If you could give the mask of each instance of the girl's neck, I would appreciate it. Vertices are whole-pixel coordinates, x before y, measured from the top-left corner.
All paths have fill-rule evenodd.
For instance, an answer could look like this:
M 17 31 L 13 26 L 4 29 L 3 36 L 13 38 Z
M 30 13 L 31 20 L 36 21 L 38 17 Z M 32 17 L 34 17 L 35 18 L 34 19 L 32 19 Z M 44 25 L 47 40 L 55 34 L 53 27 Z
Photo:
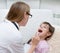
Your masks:
M 43 37 L 39 40 L 45 40 L 45 38 Z

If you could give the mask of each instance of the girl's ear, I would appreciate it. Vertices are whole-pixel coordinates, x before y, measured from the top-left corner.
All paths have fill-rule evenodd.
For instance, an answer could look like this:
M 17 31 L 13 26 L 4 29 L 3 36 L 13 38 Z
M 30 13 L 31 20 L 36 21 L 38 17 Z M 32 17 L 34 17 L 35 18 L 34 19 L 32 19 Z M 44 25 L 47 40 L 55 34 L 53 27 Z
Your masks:
M 50 36 L 52 34 L 49 32 L 48 31 L 47 36 Z

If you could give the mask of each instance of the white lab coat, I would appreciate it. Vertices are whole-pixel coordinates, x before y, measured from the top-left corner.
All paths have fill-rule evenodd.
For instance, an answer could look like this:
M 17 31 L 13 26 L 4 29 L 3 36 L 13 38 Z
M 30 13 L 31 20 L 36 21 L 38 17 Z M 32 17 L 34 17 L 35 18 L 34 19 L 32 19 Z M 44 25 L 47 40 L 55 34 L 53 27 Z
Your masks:
M 23 52 L 24 48 L 23 50 L 22 36 L 20 32 L 21 31 L 18 31 L 14 24 L 9 21 L 7 19 L 5 20 L 4 21 L 0 23 L 0 53 L 25 53 Z M 18 24 L 17 23 L 17 25 L 18 25 Z

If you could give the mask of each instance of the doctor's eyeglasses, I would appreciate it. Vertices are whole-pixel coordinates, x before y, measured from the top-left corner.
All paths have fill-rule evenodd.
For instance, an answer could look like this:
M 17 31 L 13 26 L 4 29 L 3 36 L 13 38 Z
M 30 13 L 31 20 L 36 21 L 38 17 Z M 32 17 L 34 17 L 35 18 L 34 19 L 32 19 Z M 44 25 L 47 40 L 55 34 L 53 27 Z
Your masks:
M 33 16 L 31 14 L 27 12 L 27 14 L 31 17 Z

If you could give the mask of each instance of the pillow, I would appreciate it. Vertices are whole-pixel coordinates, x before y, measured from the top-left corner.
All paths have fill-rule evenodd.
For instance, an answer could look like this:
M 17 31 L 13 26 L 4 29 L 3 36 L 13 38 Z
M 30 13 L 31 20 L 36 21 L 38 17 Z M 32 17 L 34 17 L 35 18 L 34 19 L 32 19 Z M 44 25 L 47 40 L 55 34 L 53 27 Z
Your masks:
M 47 42 L 50 44 L 50 49 L 49 53 L 60 53 L 60 26 L 58 26 L 54 25 L 55 29 L 55 31 L 52 38 Z

